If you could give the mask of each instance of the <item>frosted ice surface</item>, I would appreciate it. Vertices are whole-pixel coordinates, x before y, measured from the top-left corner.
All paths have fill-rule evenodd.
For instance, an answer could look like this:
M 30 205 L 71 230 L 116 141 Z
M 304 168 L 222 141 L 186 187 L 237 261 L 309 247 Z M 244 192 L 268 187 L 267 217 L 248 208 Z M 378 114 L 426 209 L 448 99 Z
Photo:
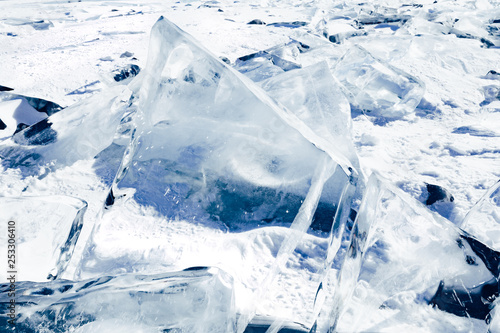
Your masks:
M 499 181 L 487 191 L 487 192 L 472 208 L 466 216 L 461 224 L 461 228 L 473 235 L 479 240 L 490 247 L 500 252 L 500 181 Z
M 151 206 L 167 217 L 207 219 L 226 222 L 273 220 L 293 221 L 294 214 L 287 214 L 286 204 L 299 201 L 306 196 L 316 165 L 325 154 L 312 143 L 326 151 L 319 135 L 306 123 L 292 111 L 281 109 L 261 90 L 250 81 L 237 73 L 208 52 L 189 36 L 165 19 L 161 19 L 153 26 L 149 58 L 142 81 L 138 81 L 135 95 L 138 112 L 134 116 L 135 132 L 112 190 L 107 201 L 109 205 L 125 194 L 128 198 L 132 192 L 135 200 L 142 205 Z M 336 176 L 345 179 L 345 175 L 355 172 L 349 159 L 341 154 L 329 155 L 345 170 Z M 335 202 L 339 189 L 329 186 L 329 202 Z
M 127 110 L 130 93 L 126 87 L 117 86 L 73 105 L 15 134 L 12 139 L 4 141 L 0 146 L 0 155 L 5 159 L 1 162 L 10 167 L 38 165 L 46 165 L 50 164 L 59 166 L 70 165 L 80 159 L 93 157 L 112 143 L 114 136 L 124 112 Z
M 399 118 L 413 112 L 420 101 L 425 91 L 424 83 L 412 76 L 371 55 L 368 51 L 359 46 L 353 46 L 346 53 L 336 64 L 333 71 L 335 77 L 343 84 L 350 102 L 355 108 L 363 111 L 370 115 L 388 118 Z
M 372 174 L 353 230 L 352 239 L 340 275 L 340 282 L 336 296 L 338 307 L 334 309 L 330 324 L 339 330 L 356 331 L 364 330 L 377 331 L 396 328 L 405 317 L 422 316 L 425 324 L 442 331 L 451 331 L 459 329 L 453 325 L 466 325 L 468 331 L 471 325 L 485 325 L 479 321 L 467 323 L 469 319 L 457 320 L 434 323 L 432 318 L 445 315 L 435 312 L 440 310 L 428 306 L 441 282 L 452 290 L 463 290 L 464 296 L 476 297 L 474 288 L 493 279 L 492 273 L 474 250 L 477 244 L 470 243 L 461 231 L 450 222 L 427 210 L 419 203 L 406 195 L 401 191 L 383 182 L 376 176 Z M 416 330 L 422 322 L 413 320 L 404 324 Z M 474 305 L 484 306 L 483 301 L 478 304 L 465 304 L 472 309 L 470 314 L 473 318 Z M 450 307 L 444 308 L 438 303 L 437 308 L 450 311 Z M 454 302 L 457 307 L 461 306 L 459 302 Z
M 340 18 L 342 19 L 331 20 L 327 22 L 322 22 L 321 26 L 323 31 L 323 35 L 328 38 L 330 42 L 338 44 L 343 43 L 347 39 L 351 37 L 366 34 L 363 30 L 357 29 L 351 24 L 345 23 L 345 18 Z
M 65 280 L 41 283 L 25 282 L 16 282 L 16 308 L 17 316 L 15 332 L 78 332 L 82 333 L 99 332 L 161 332 L 205 333 L 234 332 L 235 319 L 232 278 L 224 272 L 216 268 L 197 267 L 190 270 L 152 275 L 138 275 L 130 274 L 114 276 L 104 276 L 76 282 Z M 0 303 L 2 307 L 0 319 L 0 331 L 9 332 L 12 327 L 7 321 L 8 306 L 10 299 L 8 292 L 9 286 L 4 284 L 0 286 Z
M 46 196 L 42 197 L 0 197 L 0 222 L 2 230 L 0 237 L 2 253 L 7 253 L 10 235 L 15 234 L 15 263 L 4 261 L 0 264 L 0 281 L 6 281 L 6 272 L 13 270 L 17 272 L 17 280 L 36 281 L 45 281 L 56 278 L 63 273 L 71 258 L 83 224 L 83 217 L 88 203 L 76 198 L 61 196 Z M 13 264 L 15 269 L 9 269 L 8 264 Z M 13 229 L 13 233 L 7 231 Z

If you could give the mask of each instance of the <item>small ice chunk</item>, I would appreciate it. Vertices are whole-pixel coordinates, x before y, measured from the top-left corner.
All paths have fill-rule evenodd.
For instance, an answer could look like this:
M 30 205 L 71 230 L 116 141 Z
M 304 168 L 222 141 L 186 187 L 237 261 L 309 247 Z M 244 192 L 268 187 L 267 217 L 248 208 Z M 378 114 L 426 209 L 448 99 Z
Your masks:
M 44 113 L 49 116 L 53 115 L 53 114 L 58 112 L 63 109 L 63 107 L 54 102 L 39 98 L 35 97 L 31 97 L 19 94 L 9 93 L 4 92 L 0 94 L 0 102 L 10 101 L 13 100 L 22 99 L 26 100 L 31 107 L 40 112 Z M 8 88 L 11 90 L 13 89 Z
M 483 78 L 485 79 L 494 80 L 500 80 L 500 73 L 494 70 L 490 70 Z
M 9 271 L 17 271 L 17 281 L 23 280 L 34 281 L 47 281 L 47 279 L 55 279 L 63 273 L 71 258 L 83 224 L 83 216 L 87 207 L 87 202 L 76 198 L 61 196 L 46 196 L 42 197 L 0 197 L 0 224 L 2 229 L 0 236 L 0 249 L 7 254 L 8 250 L 14 249 L 13 257 L 0 263 L 0 280 L 5 282 Z
M 500 133 L 497 133 L 496 131 L 489 128 L 485 126 L 479 125 L 473 124 L 475 125 L 462 126 L 454 129 L 452 133 L 459 134 L 469 134 L 470 136 L 487 137 L 499 137 Z
M 363 111 L 367 114 L 379 117 L 390 118 L 399 118 L 404 116 L 413 112 L 420 101 L 425 91 L 424 83 L 412 76 L 371 55 L 368 51 L 357 45 L 350 48 L 346 53 L 336 64 L 333 70 L 334 75 L 344 86 L 351 105 L 355 108 Z
M 265 25 L 266 23 L 259 19 L 254 19 L 249 22 L 246 24 L 253 25 Z
M 132 55 L 134 54 L 128 51 L 125 52 L 120 55 L 120 58 L 126 58 L 134 56 Z
M 288 42 L 288 43 L 277 45 L 268 49 L 244 56 L 238 58 L 234 66 L 238 71 L 251 78 L 254 82 L 259 82 L 284 72 L 296 69 L 301 68 L 299 58 L 301 54 L 309 51 L 310 47 L 304 43 L 294 40 Z
M 236 60 L 235 67 L 239 72 L 245 75 L 251 79 L 255 82 L 259 82 L 284 72 L 284 70 L 278 66 L 273 63 L 273 57 L 263 52 L 258 52 L 260 53 L 252 54 L 247 56 L 241 57 Z
M 500 85 L 488 85 L 483 87 L 484 101 L 479 105 L 483 106 L 488 104 L 492 102 L 500 100 Z
M 463 16 L 458 21 L 454 23 L 453 28 L 459 31 L 463 34 L 466 34 L 481 38 L 489 38 L 488 32 L 484 26 L 484 21 L 476 17 L 468 16 Z
M 279 22 L 269 23 L 268 26 L 280 27 L 293 28 L 297 28 L 302 27 L 307 25 L 309 23 L 302 21 L 294 21 L 292 22 Z
M 439 185 L 431 184 L 426 183 L 427 194 L 427 198 L 425 202 L 426 205 L 431 205 L 439 201 L 453 202 L 454 201 L 454 197 L 449 193 L 449 191 Z
M 4 86 L 0 85 L 0 92 L 7 91 L 11 91 L 15 89 Z
M 256 316 L 249 324 L 245 332 L 248 333 L 270 333 L 273 325 L 275 324 L 276 320 L 281 320 L 277 318 L 260 316 Z M 293 322 L 283 322 L 277 330 L 271 332 L 294 333 L 306 333 L 311 331 L 302 324 Z
M 331 20 L 326 23 L 324 28 L 323 35 L 328 38 L 330 42 L 339 44 L 343 42 L 347 39 L 351 37 L 366 34 L 363 30 L 357 29 L 350 24 L 342 20 Z

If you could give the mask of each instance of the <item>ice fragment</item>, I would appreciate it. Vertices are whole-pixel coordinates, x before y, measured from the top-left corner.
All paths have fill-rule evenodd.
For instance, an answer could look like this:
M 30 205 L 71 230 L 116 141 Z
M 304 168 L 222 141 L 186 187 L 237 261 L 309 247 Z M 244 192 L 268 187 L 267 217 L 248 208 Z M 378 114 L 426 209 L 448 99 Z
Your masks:
M 413 112 L 423 96 L 425 90 L 423 82 L 381 60 L 375 58 L 366 50 L 359 46 L 353 46 L 346 53 L 336 64 L 333 71 L 334 75 L 344 86 L 351 105 L 355 108 L 363 111 L 370 115 L 387 118 L 399 118 L 404 116 Z

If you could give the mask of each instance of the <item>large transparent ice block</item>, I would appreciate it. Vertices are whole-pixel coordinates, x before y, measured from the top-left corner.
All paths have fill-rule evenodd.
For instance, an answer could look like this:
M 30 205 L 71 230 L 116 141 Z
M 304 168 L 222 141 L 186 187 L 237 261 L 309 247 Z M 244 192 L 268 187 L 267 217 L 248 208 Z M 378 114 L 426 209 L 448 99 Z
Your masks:
M 148 62 L 141 81 L 135 82 L 135 101 L 138 111 L 133 117 L 135 127 L 130 144 L 107 201 L 108 208 L 120 197 L 132 198 L 141 205 L 152 207 L 166 217 L 221 221 L 228 224 L 249 221 L 291 221 L 307 192 L 316 166 L 326 153 L 349 175 L 355 171 L 349 157 L 326 147 L 331 144 L 292 111 L 280 108 L 260 89 L 205 50 L 189 36 L 165 19 L 160 19 L 153 28 Z M 329 201 L 333 203 L 339 189 L 329 189 Z
M 61 196 L 45 196 L 41 197 L 0 197 L 0 223 L 1 227 L 0 240 L 0 251 L 6 255 L 6 259 L 0 262 L 0 281 L 5 282 L 8 275 L 15 274 L 17 281 L 23 280 L 30 281 L 47 281 L 47 279 L 55 279 L 63 273 L 71 258 L 83 224 L 83 216 L 87 207 L 87 202 L 76 198 Z M 8 262 L 7 257 L 8 251 L 13 257 Z
M 56 333 L 75 332 L 83 333 L 98 332 L 134 332 L 229 333 L 234 332 L 235 317 L 232 278 L 224 272 L 216 268 L 196 267 L 185 271 L 150 275 L 135 275 L 103 276 L 88 280 L 75 282 L 66 280 L 59 280 L 44 283 L 16 282 L 15 301 L 15 327 L 9 322 L 12 318 L 8 307 L 12 298 L 9 296 L 10 284 L 0 285 L 0 332 L 52 332 Z
M 386 62 L 376 58 L 363 48 L 356 45 L 349 49 L 346 53 L 335 65 L 333 71 L 334 75 L 343 85 L 350 102 L 354 108 L 358 109 L 370 115 L 388 118 L 399 118 L 413 112 L 423 96 L 425 89 L 424 83 L 415 77 L 392 66 Z
M 484 321 L 469 318 L 485 319 L 492 305 L 491 294 L 480 296 L 491 288 L 490 283 L 496 281 L 491 265 L 483 254 L 486 248 L 445 219 L 428 211 L 425 207 L 396 188 L 372 174 L 353 229 L 352 238 L 340 274 L 335 306 L 331 314 L 330 321 L 324 328 L 330 327 L 338 331 L 376 331 L 396 329 L 409 330 L 419 329 L 426 331 L 477 329 L 485 325 Z M 401 327 L 401 318 L 420 318 L 407 322 Z
M 328 71 L 321 73 L 323 65 L 295 72 L 301 80 L 318 80 L 318 87 L 308 87 L 305 98 L 285 108 L 269 97 L 265 91 L 209 53 L 192 38 L 162 17 L 153 27 L 147 66 L 129 87 L 134 90 L 132 107 L 138 111 L 130 116 L 131 140 L 106 201 L 103 215 L 94 228 L 81 263 L 79 274 L 84 277 L 110 272 L 155 272 L 162 269 L 181 269 L 184 264 L 220 267 L 234 276 L 241 297 L 236 300 L 242 312 L 252 295 L 264 295 L 244 309 L 247 319 L 255 313 L 272 314 L 281 310 L 288 317 L 295 316 L 308 322 L 320 280 L 329 233 L 343 223 L 344 213 L 334 220 L 338 211 L 346 212 L 345 206 L 350 206 L 350 195 L 344 195 L 346 187 L 355 187 L 357 159 L 355 153 L 341 146 L 350 142 L 349 121 L 345 100 L 338 99 L 331 75 Z M 294 79 L 286 76 L 270 85 L 277 94 L 294 94 L 298 88 L 292 85 L 287 91 L 283 85 Z M 299 315 L 288 312 L 292 307 L 279 302 L 290 298 L 301 311 Z M 307 115 L 323 113 L 324 122 L 318 123 L 302 112 L 308 108 Z M 297 292 L 291 290 L 290 283 L 301 285 L 302 289 Z M 295 274 L 294 282 L 287 281 L 286 274 Z M 266 290 L 276 292 L 278 298 L 274 298 Z M 257 309 L 252 308 L 255 304 L 263 306 Z

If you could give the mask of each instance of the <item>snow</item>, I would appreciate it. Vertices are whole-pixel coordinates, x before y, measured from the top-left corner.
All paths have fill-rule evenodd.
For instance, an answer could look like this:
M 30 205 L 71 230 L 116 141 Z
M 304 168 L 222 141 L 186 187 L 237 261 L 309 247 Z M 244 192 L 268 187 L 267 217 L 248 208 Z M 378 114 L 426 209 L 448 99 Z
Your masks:
M 27 129 L 8 139 L 19 122 L 30 124 L 46 118 L 23 99 L 4 100 L 0 91 L 0 118 L 8 127 L 0 132 L 0 213 L 23 212 L 31 202 L 43 202 L 54 196 L 71 197 L 89 204 L 71 261 L 59 267 L 57 251 L 68 231 L 58 230 L 55 244 L 46 238 L 27 246 L 19 242 L 20 259 L 29 254 L 31 263 L 19 267 L 19 279 L 43 282 L 51 269 L 58 267 L 62 272 L 53 283 L 67 279 L 76 284 L 110 274 L 127 279 L 138 274 L 152 276 L 196 266 L 215 266 L 233 278 L 234 312 L 269 316 L 275 331 L 284 323 L 295 321 L 323 332 L 331 322 L 332 309 L 337 309 L 337 329 L 347 331 L 427 331 L 444 332 L 488 330 L 484 320 L 458 316 L 427 304 L 443 279 L 447 288 L 461 281 L 470 289 L 487 280 L 490 273 L 477 257 L 478 267 L 465 264 L 463 251 L 454 239 L 464 231 L 498 251 L 498 181 L 500 177 L 499 34 L 500 2 L 492 0 L 402 2 L 390 0 L 360 3 L 355 1 L 197 1 L 0 1 L 0 85 L 15 89 L 9 93 L 46 99 L 67 107 L 48 118 L 50 125 L 34 138 Z M 226 197 L 243 207 L 248 198 L 270 200 L 263 191 L 249 196 L 251 186 L 287 187 L 298 199 L 287 207 L 288 198 L 265 205 L 245 223 L 228 224 L 229 218 L 202 220 L 199 207 L 176 205 L 173 183 L 189 183 L 206 202 L 218 202 L 202 191 L 208 180 L 223 177 L 239 195 Z M 352 99 L 337 65 L 361 53 L 377 66 L 417 84 L 409 107 L 373 110 L 373 101 Z M 310 194 L 331 222 L 335 214 L 323 208 L 327 201 L 338 209 L 334 229 L 308 228 L 306 234 L 289 228 L 304 201 L 309 204 L 309 192 L 323 186 L 323 192 Z M 351 207 L 360 211 L 356 229 L 365 223 L 382 226 L 389 232 L 369 231 L 365 257 L 355 264 L 340 260 L 350 244 L 350 225 L 343 225 L 350 212 Z M 176 25 L 183 44 L 166 58 L 167 50 L 154 62 L 154 47 L 164 47 L 151 30 L 161 15 Z M 104 318 L 80 327 L 78 331 L 153 329 L 138 319 L 129 325 Z M 224 75 L 222 82 L 205 89 L 182 80 L 192 63 L 195 75 L 208 75 L 207 68 Z M 382 207 L 375 197 L 385 192 L 391 213 L 369 222 L 365 206 Z M 426 184 L 438 185 L 453 197 L 425 206 L 428 194 Z M 60 210 L 51 203 L 33 212 L 52 226 Z M 314 176 L 325 157 L 340 165 L 331 178 Z M 142 70 L 136 77 L 116 83 L 113 76 L 134 64 Z M 167 173 L 161 156 L 182 162 L 177 171 L 195 170 L 200 173 Z M 283 202 L 282 221 L 263 222 L 264 215 Z M 379 242 L 393 244 L 386 263 L 372 264 L 387 257 L 376 256 Z M 265 167 L 275 154 L 283 157 L 284 168 L 271 172 Z M 20 226 L 42 227 L 27 213 L 18 217 Z M 351 167 L 358 179 L 356 193 L 347 185 Z M 265 128 L 276 134 L 276 122 L 286 129 L 273 137 L 258 135 Z M 164 87 L 164 77 L 183 81 L 170 91 Z M 496 308 L 492 313 L 491 332 L 500 327 Z M 372 180 L 367 190 L 364 183 L 373 172 L 382 180 Z M 360 265 L 359 280 L 355 268 L 349 277 L 349 265 Z M 172 121 L 179 123 L 176 131 L 167 131 Z M 277 258 L 288 258 L 277 270 Z M 68 212 L 64 226 L 75 220 Z M 243 62 L 241 57 L 257 53 L 252 59 Z M 169 105 L 170 114 L 166 117 L 162 105 Z M 266 24 L 246 24 L 258 18 Z M 392 91 L 386 99 L 397 104 Z M 388 283 L 397 276 L 403 284 Z M 18 237 L 29 237 L 21 227 Z M 215 151 L 206 159 L 207 146 Z M 227 59 L 230 67 L 216 58 Z M 129 142 L 135 127 L 135 141 Z M 247 144 L 242 153 L 236 147 Z M 307 215 L 306 223 L 316 221 Z

